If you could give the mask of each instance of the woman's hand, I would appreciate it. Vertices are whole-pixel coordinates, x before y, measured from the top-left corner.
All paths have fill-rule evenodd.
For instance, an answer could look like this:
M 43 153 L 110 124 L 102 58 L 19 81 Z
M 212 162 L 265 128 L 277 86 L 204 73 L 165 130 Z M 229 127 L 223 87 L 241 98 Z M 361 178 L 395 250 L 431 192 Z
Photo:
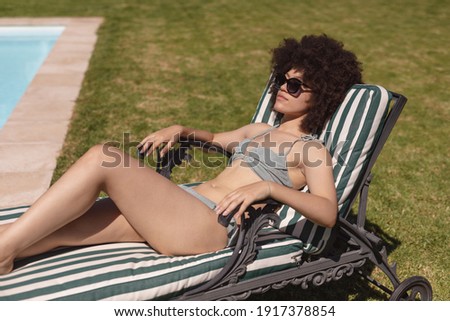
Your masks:
M 146 137 L 139 143 L 137 147 L 142 155 L 143 154 L 148 155 L 160 147 L 164 146 L 160 151 L 160 156 L 163 157 L 170 149 L 174 145 L 180 140 L 181 134 L 183 130 L 183 126 L 178 125 L 174 125 L 169 127 L 162 129 L 151 134 Z
M 271 191 L 270 182 L 264 181 L 259 182 L 243 186 L 230 193 L 221 200 L 216 206 L 215 211 L 218 215 L 226 216 L 232 212 L 236 211 L 233 216 L 236 220 L 237 224 L 240 224 L 242 216 L 247 208 L 252 204 L 257 201 L 266 199 L 271 197 Z

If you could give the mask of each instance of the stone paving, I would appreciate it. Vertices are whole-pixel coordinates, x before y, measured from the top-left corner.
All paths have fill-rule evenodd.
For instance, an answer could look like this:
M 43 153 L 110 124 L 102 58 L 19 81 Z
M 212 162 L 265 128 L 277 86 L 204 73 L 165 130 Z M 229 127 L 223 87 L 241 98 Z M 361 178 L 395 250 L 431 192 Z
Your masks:
M 21 25 L 25 26 L 38 25 L 48 26 L 55 25 L 62 25 L 66 28 L 55 44 L 52 50 L 4 126 L 0 131 L 0 209 L 4 208 L 31 204 L 43 193 L 48 189 L 56 164 L 56 160 L 62 147 L 75 103 L 97 39 L 96 32 L 102 22 L 102 18 L 0 18 L 0 26 Z

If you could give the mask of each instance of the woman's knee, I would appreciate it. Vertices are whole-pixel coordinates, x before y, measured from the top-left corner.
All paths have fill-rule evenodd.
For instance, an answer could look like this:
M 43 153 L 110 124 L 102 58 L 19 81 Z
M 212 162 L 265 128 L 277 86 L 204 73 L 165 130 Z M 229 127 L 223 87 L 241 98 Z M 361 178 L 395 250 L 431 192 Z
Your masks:
M 96 165 L 101 167 L 108 168 L 119 166 L 123 160 L 123 154 L 121 150 L 115 147 L 105 144 L 98 144 L 91 147 L 83 156 L 83 161 L 93 165 Z

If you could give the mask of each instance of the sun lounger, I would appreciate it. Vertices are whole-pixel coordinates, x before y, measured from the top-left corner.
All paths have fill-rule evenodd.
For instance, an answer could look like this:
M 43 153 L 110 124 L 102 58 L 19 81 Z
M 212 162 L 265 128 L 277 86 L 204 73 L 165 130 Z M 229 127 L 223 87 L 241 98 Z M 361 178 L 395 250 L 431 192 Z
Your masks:
M 241 227 L 235 246 L 216 252 L 193 256 L 170 257 L 158 254 L 144 243 L 119 243 L 58 250 L 18 262 L 14 272 L 0 277 L 0 300 L 216 300 L 248 298 L 251 294 L 264 292 L 270 289 L 280 289 L 289 284 L 298 285 L 300 289 L 313 285 L 318 286 L 358 272 L 387 293 L 391 299 L 432 300 L 432 287 L 424 277 L 416 276 L 400 281 L 396 273 L 396 266 L 388 264 L 386 248 L 379 237 L 364 229 L 369 185 L 372 177 L 371 170 L 406 101 L 405 97 L 388 91 L 380 86 L 366 85 L 354 85 L 319 137 L 323 141 L 333 157 L 333 166 L 339 205 L 339 219 L 334 229 L 326 229 L 314 224 L 295 211 L 285 206 L 273 214 L 274 205 L 268 204 L 266 211 L 256 211 Z M 252 122 L 264 122 L 275 125 L 280 118 L 271 108 L 273 98 L 269 90 L 270 80 L 258 105 Z M 190 142 L 169 153 L 170 159 L 161 160 L 163 174 L 169 175 L 173 166 L 186 159 L 187 147 L 197 143 Z M 387 276 L 392 284 L 385 286 L 365 275 L 363 267 L 370 263 L 380 268 Z M 0 211 L 0 224 L 12 222 L 26 210 L 27 206 Z M 351 218 L 352 205 L 359 197 L 359 205 L 355 223 Z

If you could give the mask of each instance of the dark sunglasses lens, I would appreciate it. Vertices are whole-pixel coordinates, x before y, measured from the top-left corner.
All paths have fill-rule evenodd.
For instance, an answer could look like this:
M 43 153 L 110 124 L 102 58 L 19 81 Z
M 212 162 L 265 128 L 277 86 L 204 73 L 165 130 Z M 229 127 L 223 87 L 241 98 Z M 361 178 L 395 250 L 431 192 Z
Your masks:
M 302 84 L 303 83 L 299 80 L 295 78 L 290 78 L 292 79 L 287 80 L 287 89 L 288 93 L 293 94 L 294 94 L 298 93 L 301 88 Z

